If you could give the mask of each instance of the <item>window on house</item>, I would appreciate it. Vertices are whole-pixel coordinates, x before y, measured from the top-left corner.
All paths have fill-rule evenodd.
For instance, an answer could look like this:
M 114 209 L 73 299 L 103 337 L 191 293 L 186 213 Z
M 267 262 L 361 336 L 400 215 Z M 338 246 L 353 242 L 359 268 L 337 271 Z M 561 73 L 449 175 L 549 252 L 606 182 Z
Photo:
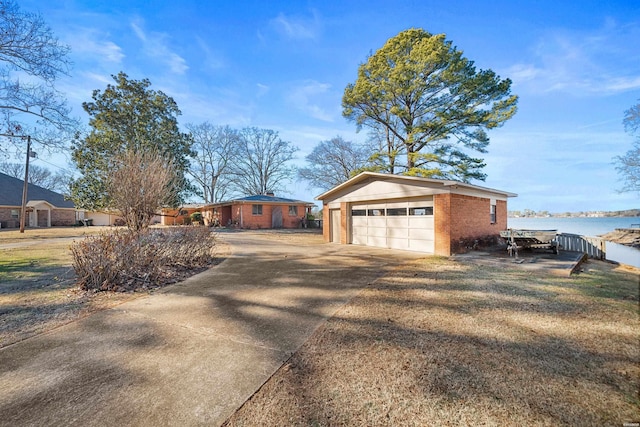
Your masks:
M 385 210 L 383 209 L 369 209 L 367 213 L 368 213 L 368 216 L 385 216 Z
M 433 207 L 418 207 L 414 208 L 410 208 L 409 211 L 409 215 L 416 216 L 434 215 L 433 214 Z
M 490 220 L 491 224 L 495 224 L 496 222 L 496 206 L 495 204 L 491 204 L 490 207 Z
M 364 209 L 353 209 L 351 214 L 353 215 L 351 216 L 366 216 L 366 210 Z
M 18 219 L 19 217 L 19 213 L 20 211 L 16 209 L 12 209 L 11 211 L 11 215 L 12 219 Z
M 297 216 L 298 214 L 298 206 L 289 205 L 289 215 L 292 216 Z
M 262 215 L 263 211 L 263 206 L 254 204 L 253 206 L 252 204 L 252 214 L 255 215 Z
M 390 208 L 388 209 L 387 210 L 387 216 L 406 216 L 407 214 L 407 209 L 405 208 Z

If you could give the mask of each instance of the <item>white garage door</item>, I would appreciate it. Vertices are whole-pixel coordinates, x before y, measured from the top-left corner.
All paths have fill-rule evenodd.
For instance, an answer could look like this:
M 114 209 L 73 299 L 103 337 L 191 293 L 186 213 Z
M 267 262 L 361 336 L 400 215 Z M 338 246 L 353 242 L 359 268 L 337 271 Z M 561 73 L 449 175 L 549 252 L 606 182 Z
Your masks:
M 352 243 L 364 245 L 433 253 L 434 245 L 433 198 L 423 199 L 425 200 L 353 205 L 351 211 L 352 229 Z

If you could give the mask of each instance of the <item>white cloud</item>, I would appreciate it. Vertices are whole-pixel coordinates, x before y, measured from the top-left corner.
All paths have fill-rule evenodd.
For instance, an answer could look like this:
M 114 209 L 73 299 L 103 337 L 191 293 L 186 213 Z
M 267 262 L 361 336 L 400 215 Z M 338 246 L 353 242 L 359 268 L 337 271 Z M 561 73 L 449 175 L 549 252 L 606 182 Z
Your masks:
M 138 38 L 143 44 L 144 51 L 148 56 L 159 60 L 169 67 L 172 73 L 177 74 L 184 74 L 189 68 L 185 59 L 171 50 L 168 46 L 168 37 L 165 33 L 152 32 L 146 33 L 142 27 L 140 20 L 131 21 L 131 27 Z
M 270 21 L 270 25 L 279 33 L 291 39 L 316 39 L 321 29 L 320 19 L 315 11 L 313 11 L 313 16 L 309 18 L 301 17 L 287 16 L 282 13 L 278 14 L 278 16 Z
M 89 58 L 97 62 L 110 65 L 115 64 L 120 64 L 125 56 L 121 47 L 112 41 L 108 40 L 109 35 L 98 31 L 94 29 L 84 28 L 74 28 L 72 37 L 70 34 L 68 37 L 67 43 L 71 46 L 73 55 L 81 55 L 85 61 Z
M 287 100 L 297 109 L 306 113 L 312 117 L 323 121 L 330 122 L 334 120 L 333 116 L 321 107 L 317 103 L 324 94 L 328 92 L 331 87 L 331 85 L 327 83 L 322 83 L 311 80 L 305 82 L 301 85 L 293 87 L 287 96 Z
M 196 40 L 200 48 L 204 54 L 204 58 L 203 61 L 209 68 L 214 70 L 224 68 L 226 65 L 225 61 L 220 54 L 215 53 L 208 43 L 200 37 L 195 36 Z
M 263 96 L 269 92 L 270 91 L 270 87 L 266 85 L 259 83 L 256 84 L 257 88 L 256 96 L 259 97 Z
M 516 63 L 505 74 L 511 77 L 519 91 L 525 90 L 535 93 L 564 92 L 587 95 L 610 94 L 640 89 L 640 70 L 637 66 L 640 57 L 636 48 L 640 35 L 640 25 L 619 25 L 608 18 L 601 28 L 586 32 L 563 30 L 547 30 L 532 48 L 532 55 L 526 62 Z

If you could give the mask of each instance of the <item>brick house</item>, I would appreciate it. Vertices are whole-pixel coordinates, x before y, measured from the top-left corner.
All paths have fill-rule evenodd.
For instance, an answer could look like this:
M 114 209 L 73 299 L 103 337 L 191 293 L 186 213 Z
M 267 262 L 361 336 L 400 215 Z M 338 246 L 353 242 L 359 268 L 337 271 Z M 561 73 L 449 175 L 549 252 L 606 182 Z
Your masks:
M 65 200 L 63 195 L 32 184 L 28 184 L 27 195 L 25 226 L 33 227 L 69 226 L 75 224 L 77 219 L 76 209 L 71 201 Z M 20 224 L 20 218 L 22 202 L 23 181 L 5 174 L 0 173 L 0 228 L 18 228 Z
M 168 208 L 162 209 L 160 223 L 163 225 L 185 225 L 190 224 L 190 216 L 195 212 L 203 212 L 204 206 L 203 204 L 186 204 L 176 209 Z
M 464 251 L 464 246 L 475 239 L 496 236 L 507 227 L 507 199 L 517 194 L 473 185 L 456 181 L 363 172 L 315 198 L 323 202 L 323 233 L 325 241 L 346 244 L 357 244 L 415 251 L 448 256 L 454 253 Z
M 314 204 L 308 202 L 278 197 L 270 195 L 255 195 L 223 202 L 203 205 L 191 205 L 183 207 L 179 210 L 163 209 L 163 224 L 169 225 L 182 223 L 181 217 L 187 216 L 194 212 L 198 211 L 202 213 L 205 225 L 213 225 L 228 226 L 249 229 L 295 228 L 299 228 L 303 219 L 311 210 Z

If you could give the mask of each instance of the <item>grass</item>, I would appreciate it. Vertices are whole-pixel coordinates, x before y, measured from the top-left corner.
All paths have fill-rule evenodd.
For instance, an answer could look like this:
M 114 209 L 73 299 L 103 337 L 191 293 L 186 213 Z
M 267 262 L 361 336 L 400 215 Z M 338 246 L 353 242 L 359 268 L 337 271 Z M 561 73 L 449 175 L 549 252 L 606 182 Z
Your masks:
M 72 268 L 72 259 L 69 249 L 70 241 L 61 241 L 51 237 L 78 237 L 76 228 L 60 228 L 49 230 L 38 230 L 28 234 L 32 230 L 27 230 L 27 236 L 43 240 L 34 245 L 4 249 L 0 249 L 0 348 L 70 322 L 98 310 L 113 306 L 136 297 L 132 294 L 116 294 L 106 293 L 94 294 L 80 291 L 75 284 L 75 275 Z M 5 236 L 12 236 L 15 231 L 5 231 L 0 234 L 0 244 L 6 243 Z
M 497 268 L 432 257 L 404 265 L 369 286 L 317 331 L 262 388 L 227 421 L 226 426 L 283 425 L 351 426 L 416 425 L 619 425 L 640 420 L 640 325 L 638 309 L 639 271 L 596 261 L 586 263 L 583 273 L 565 278 L 526 272 L 513 266 Z
M 20 233 L 18 229 L 0 229 L 0 245 L 5 244 L 21 242 L 29 240 L 34 240 L 58 238 L 63 238 L 82 237 L 88 235 L 97 234 L 106 230 L 112 229 L 114 227 L 91 226 L 93 227 L 61 227 L 39 228 L 26 228 L 24 233 Z
M 23 234 L 13 230 L 0 232 L 0 348 L 4 347 L 86 316 L 96 311 L 106 309 L 149 293 L 148 292 L 124 293 L 81 291 L 76 283 L 76 276 L 72 266 L 72 257 L 70 246 L 74 238 L 81 239 L 87 235 L 113 230 L 113 227 L 61 227 L 45 229 L 29 229 Z M 219 245 L 217 253 L 222 258 L 227 249 L 225 245 Z M 182 272 L 185 277 L 198 271 Z M 1 248 L 6 242 L 10 246 Z M 22 241 L 29 246 L 21 246 Z

